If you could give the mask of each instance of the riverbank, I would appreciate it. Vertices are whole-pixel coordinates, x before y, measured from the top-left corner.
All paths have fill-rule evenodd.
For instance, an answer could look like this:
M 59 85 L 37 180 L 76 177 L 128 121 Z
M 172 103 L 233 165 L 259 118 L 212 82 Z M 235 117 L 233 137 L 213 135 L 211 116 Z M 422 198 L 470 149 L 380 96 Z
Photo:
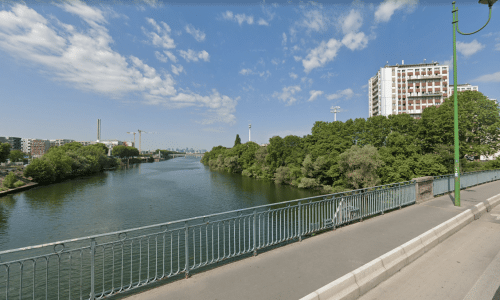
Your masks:
M 35 182 L 34 182 L 29 178 L 23 177 L 23 172 L 24 166 L 2 166 L 0 169 L 0 197 L 10 194 L 19 192 L 27 190 L 39 185 Z M 10 172 L 14 173 L 16 177 L 16 181 L 21 181 L 25 184 L 19 187 L 11 188 L 4 190 L 5 188 L 3 184 L 5 178 Z

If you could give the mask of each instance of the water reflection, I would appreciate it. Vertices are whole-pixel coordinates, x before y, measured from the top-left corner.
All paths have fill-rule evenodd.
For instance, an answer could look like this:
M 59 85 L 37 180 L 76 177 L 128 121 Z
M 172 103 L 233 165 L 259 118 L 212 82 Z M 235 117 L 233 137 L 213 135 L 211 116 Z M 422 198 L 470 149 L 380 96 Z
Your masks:
M 0 199 L 0 244 L 3 250 L 121 230 L 255 206 L 312 196 L 315 192 L 277 185 L 270 181 L 257 180 L 236 174 L 210 171 L 208 167 L 202 165 L 197 158 L 176 158 L 167 161 L 135 165 L 87 178 L 83 178 L 37 188 Z

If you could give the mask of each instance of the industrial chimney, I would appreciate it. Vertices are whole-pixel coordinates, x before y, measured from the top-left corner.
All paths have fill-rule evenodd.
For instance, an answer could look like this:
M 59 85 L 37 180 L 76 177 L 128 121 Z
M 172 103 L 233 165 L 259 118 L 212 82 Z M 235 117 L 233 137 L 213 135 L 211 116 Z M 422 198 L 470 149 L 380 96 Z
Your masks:
M 100 142 L 101 138 L 101 119 L 97 119 L 97 142 Z

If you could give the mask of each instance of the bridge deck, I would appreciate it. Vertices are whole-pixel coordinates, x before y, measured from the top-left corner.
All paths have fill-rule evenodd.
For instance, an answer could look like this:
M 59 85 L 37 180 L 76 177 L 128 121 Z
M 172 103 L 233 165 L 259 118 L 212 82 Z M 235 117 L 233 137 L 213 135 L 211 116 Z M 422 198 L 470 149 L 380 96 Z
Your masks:
M 444 195 L 422 204 L 412 206 L 332 231 L 276 249 L 204 272 L 192 275 L 189 279 L 180 280 L 131 296 L 126 299 L 208 299 L 298 299 L 344 275 L 385 253 L 395 248 L 478 203 L 499 193 L 500 189 L 500 180 L 467 189 L 461 192 L 461 207 L 454 207 L 452 195 Z

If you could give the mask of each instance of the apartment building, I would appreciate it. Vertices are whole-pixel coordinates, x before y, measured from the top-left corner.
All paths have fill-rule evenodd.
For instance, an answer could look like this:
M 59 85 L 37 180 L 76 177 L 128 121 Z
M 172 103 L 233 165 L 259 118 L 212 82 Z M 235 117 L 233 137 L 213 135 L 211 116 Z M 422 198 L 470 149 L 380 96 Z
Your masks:
M 113 148 L 118 145 L 123 145 L 123 142 L 118 140 L 103 140 L 98 142 L 101 143 L 107 146 L 109 150 L 108 153 L 108 155 L 111 155 L 112 151 Z
M 53 139 L 55 140 L 50 140 L 50 147 L 58 147 L 68 143 L 74 142 L 74 140 L 70 139 Z
M 440 105 L 448 95 L 448 73 L 449 67 L 446 65 L 441 65 L 437 62 L 407 65 L 405 65 L 403 60 L 401 65 L 397 64 L 391 66 L 387 65 L 381 68 L 376 75 L 369 79 L 368 83 L 369 111 L 369 117 L 380 115 L 387 116 L 393 114 L 399 114 L 406 113 L 415 118 L 420 118 L 423 110 L 427 107 L 431 106 Z
M 473 86 L 468 83 L 464 84 L 458 84 L 457 86 L 457 90 L 458 92 L 465 91 L 478 91 L 478 86 Z M 454 91 L 454 85 L 450 85 L 448 89 L 448 95 L 453 95 Z
M 21 141 L 21 151 L 26 154 L 31 154 L 31 150 L 32 142 L 33 139 L 27 138 L 22 138 Z
M 31 154 L 33 158 L 35 158 L 43 156 L 50 148 L 50 141 L 48 140 L 36 139 L 32 139 L 31 144 Z
M 21 138 L 17 137 L 0 137 L 0 143 L 9 143 L 11 147 L 10 150 L 22 150 L 21 143 Z

